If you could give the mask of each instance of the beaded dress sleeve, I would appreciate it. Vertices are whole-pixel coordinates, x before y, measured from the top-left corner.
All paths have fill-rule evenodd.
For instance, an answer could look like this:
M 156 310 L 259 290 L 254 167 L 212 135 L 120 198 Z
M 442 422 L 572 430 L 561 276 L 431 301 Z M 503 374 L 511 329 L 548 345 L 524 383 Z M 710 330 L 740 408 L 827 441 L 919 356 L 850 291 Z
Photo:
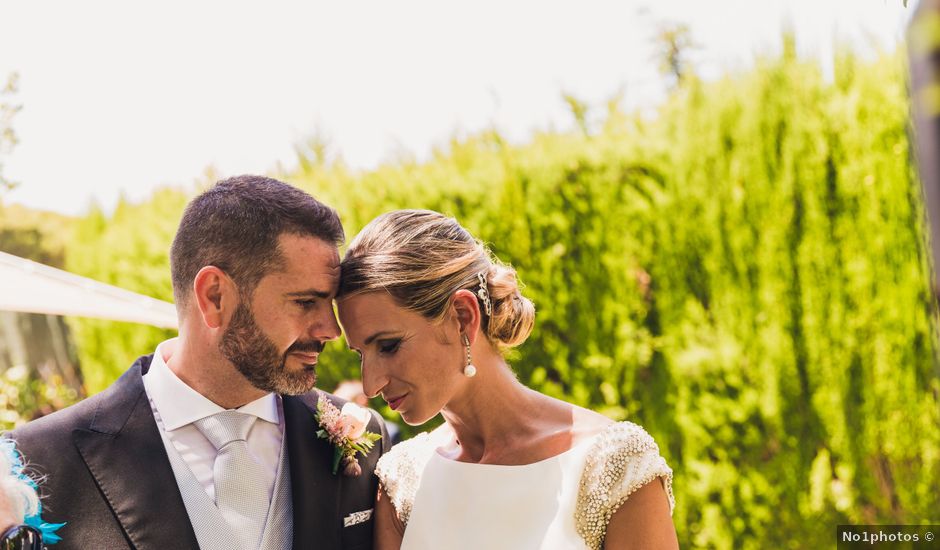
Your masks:
M 660 454 L 658 446 L 653 439 L 642 427 L 630 422 L 618 422 L 607 428 L 598 438 L 588 455 L 580 482 L 575 517 L 576 529 L 591 550 L 601 549 L 610 519 L 631 494 L 658 477 L 662 482 L 668 498 L 671 514 L 675 504 L 672 488 L 672 470 Z
M 423 470 L 436 446 L 428 433 L 422 433 L 396 445 L 378 461 L 375 472 L 383 489 L 395 509 L 402 524 L 407 525 L 414 503 Z

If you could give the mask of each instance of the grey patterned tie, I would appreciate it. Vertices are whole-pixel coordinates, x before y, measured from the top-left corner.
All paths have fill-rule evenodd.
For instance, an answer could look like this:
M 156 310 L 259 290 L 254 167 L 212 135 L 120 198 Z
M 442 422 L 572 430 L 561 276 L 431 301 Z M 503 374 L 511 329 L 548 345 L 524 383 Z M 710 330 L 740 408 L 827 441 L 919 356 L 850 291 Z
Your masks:
M 262 477 L 263 469 L 249 453 L 246 438 L 255 420 L 255 416 L 227 410 L 199 420 L 193 423 L 218 451 L 214 464 L 215 502 L 220 512 L 247 548 L 255 549 L 259 547 L 269 505 L 268 492 Z

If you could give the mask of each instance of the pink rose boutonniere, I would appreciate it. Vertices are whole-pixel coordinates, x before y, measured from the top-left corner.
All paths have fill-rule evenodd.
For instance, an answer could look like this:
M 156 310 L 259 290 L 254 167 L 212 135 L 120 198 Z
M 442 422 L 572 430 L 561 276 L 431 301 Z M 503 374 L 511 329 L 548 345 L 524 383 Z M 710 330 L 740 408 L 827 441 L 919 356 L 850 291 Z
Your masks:
M 317 437 L 328 440 L 334 447 L 334 454 L 332 472 L 335 476 L 340 465 L 343 464 L 343 474 L 350 477 L 360 476 L 362 470 L 356 458 L 357 453 L 366 454 L 371 450 L 377 440 L 381 439 L 381 435 L 365 430 L 372 415 L 369 410 L 352 403 L 346 403 L 341 410 L 331 403 L 328 398 L 321 394 L 317 406 L 316 419 L 321 429 L 317 431 Z

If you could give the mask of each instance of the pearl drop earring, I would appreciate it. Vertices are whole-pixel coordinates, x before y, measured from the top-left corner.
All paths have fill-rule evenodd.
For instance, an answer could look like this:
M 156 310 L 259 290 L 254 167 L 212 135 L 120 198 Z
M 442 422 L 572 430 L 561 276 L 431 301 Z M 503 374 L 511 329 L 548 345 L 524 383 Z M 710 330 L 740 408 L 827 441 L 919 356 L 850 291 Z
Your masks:
M 477 372 L 476 367 L 472 363 L 470 343 L 468 336 L 465 333 L 463 336 L 463 342 L 466 347 L 466 364 L 463 370 L 463 373 L 466 377 L 471 378 L 475 376 Z

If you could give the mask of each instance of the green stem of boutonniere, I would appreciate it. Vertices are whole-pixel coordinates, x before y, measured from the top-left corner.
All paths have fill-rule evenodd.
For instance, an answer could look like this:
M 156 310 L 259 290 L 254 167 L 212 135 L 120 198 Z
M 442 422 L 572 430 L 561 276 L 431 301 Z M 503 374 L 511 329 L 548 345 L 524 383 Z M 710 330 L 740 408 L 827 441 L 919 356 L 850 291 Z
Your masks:
M 342 449 L 339 447 L 334 447 L 334 452 L 332 464 L 332 474 L 336 475 L 344 454 Z

